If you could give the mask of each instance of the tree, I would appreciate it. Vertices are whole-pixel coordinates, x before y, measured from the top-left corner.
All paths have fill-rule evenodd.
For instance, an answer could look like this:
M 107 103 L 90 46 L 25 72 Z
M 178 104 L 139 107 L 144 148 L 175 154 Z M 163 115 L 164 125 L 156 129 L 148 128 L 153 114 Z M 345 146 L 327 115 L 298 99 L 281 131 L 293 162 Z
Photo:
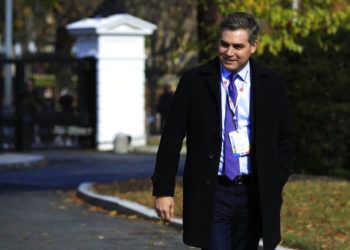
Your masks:
M 124 13 L 125 11 L 125 5 L 124 1 L 118 0 L 104 0 L 97 8 L 94 12 L 92 16 L 92 17 L 97 16 L 105 17 L 111 15 L 118 13 Z
M 142 0 L 130 0 L 126 2 L 126 10 L 131 14 L 139 17 L 150 22 L 154 23 L 158 26 L 153 36 L 147 38 L 148 56 L 146 73 L 147 73 L 147 88 L 149 95 L 147 99 L 148 103 L 148 111 L 151 115 L 155 115 L 157 102 L 157 86 L 163 76 L 168 75 L 177 76 L 185 69 L 192 65 L 197 63 L 197 57 L 196 34 L 197 30 L 196 21 L 196 0 L 172 0 L 166 1 L 150 0 L 146 1 Z M 156 132 L 155 124 L 151 125 L 151 131 Z
M 126 2 L 126 8 L 129 13 L 156 24 L 158 27 L 153 36 L 152 40 L 148 40 L 148 44 L 150 49 L 150 60 L 148 62 L 148 67 L 155 69 L 161 74 L 178 74 L 191 64 L 195 63 L 197 54 L 196 47 L 196 15 L 195 0 L 172 0 L 166 1 L 150 0 L 146 1 L 142 0 L 130 0 Z M 152 46 L 151 42 L 155 42 Z
M 297 162 L 296 169 L 298 173 L 330 175 L 335 175 L 341 177 L 350 178 L 350 134 L 347 124 L 350 124 L 350 81 L 348 77 L 348 60 L 350 56 L 350 51 L 347 45 L 350 41 L 350 36 L 348 31 L 340 29 L 336 35 L 324 35 L 323 39 L 340 45 L 341 49 L 339 52 L 336 48 L 330 48 L 326 50 L 320 49 L 317 44 L 312 35 L 300 41 L 304 49 L 302 53 L 291 52 L 284 49 L 276 56 L 266 53 L 258 57 L 259 60 L 282 73 L 288 83 L 291 107 L 293 112 L 294 122 L 297 134 Z
M 197 24 L 197 43 L 199 48 L 198 53 L 198 57 L 199 61 L 203 61 L 208 58 L 213 54 L 212 49 L 217 46 L 217 28 L 219 24 L 220 16 L 218 6 L 215 1 L 207 0 L 197 0 Z
M 300 53 L 304 50 L 300 41 L 304 38 L 312 34 L 317 42 L 317 46 L 323 49 L 327 49 L 331 46 L 340 46 L 338 45 L 330 44 L 326 41 L 322 39 L 325 34 L 331 35 L 336 33 L 340 28 L 350 29 L 350 0 L 311 0 L 307 1 L 273 0 L 237 0 L 233 1 L 229 0 L 213 0 L 219 11 L 218 19 L 225 16 L 229 13 L 235 11 L 243 11 L 251 13 L 258 18 L 261 28 L 261 35 L 259 39 L 259 43 L 258 54 L 262 54 L 266 50 L 276 55 L 285 48 L 291 51 Z M 201 47 L 200 50 L 213 51 L 211 56 L 216 53 L 216 48 L 209 44 L 212 48 L 206 47 Z M 213 33 L 217 32 L 217 27 L 203 25 L 209 32 Z M 199 0 L 199 6 L 203 3 Z
M 22 51 L 24 54 L 28 53 L 28 46 L 31 42 L 36 44 L 39 52 L 54 51 L 65 55 L 70 54 L 71 39 L 65 29 L 65 25 L 69 23 L 92 14 L 95 10 L 102 0 L 73 0 L 69 1 L 59 0 L 44 0 L 40 1 L 34 0 L 13 0 L 14 16 L 14 41 L 22 45 Z M 3 26 L 3 18 L 0 19 L 0 27 Z M 4 1 L 1 1 L 2 6 Z

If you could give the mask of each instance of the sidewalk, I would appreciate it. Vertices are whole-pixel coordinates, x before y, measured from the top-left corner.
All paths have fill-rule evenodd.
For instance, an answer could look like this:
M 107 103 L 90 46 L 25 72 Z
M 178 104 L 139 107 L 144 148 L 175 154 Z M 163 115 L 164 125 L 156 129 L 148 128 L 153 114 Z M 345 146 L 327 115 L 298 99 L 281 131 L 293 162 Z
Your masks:
M 151 249 L 158 250 L 184 250 L 189 249 L 182 243 L 181 236 L 181 232 L 172 228 L 166 227 L 160 224 L 112 213 L 100 212 L 84 205 L 77 204 L 69 200 L 66 193 L 61 191 L 25 190 L 0 191 L 0 209 L 1 217 L 0 240 L 0 249 L 24 250 L 75 250 L 79 249 L 90 250 L 110 249 L 127 250 L 147 250 Z
M 44 156 L 38 154 L 22 153 L 14 153 L 6 152 L 4 153 L 0 153 L 0 171 L 12 170 L 17 169 L 37 167 L 41 166 L 46 165 L 47 161 Z M 156 154 L 158 149 L 158 145 L 144 145 L 146 146 L 131 147 L 128 153 L 145 154 Z M 181 153 L 185 153 L 184 148 Z
M 129 149 L 129 153 L 149 154 L 156 154 L 158 149 L 158 145 L 147 145 L 143 146 L 132 147 Z M 180 154 L 186 154 L 186 147 L 182 147 Z
M 28 168 L 37 167 L 45 165 L 47 161 L 43 156 L 34 154 L 10 153 L 4 153 L 0 154 L 0 171 Z
M 1 168 L 7 170 L 34 167 L 27 171 L 0 171 L 0 187 L 4 187 L 0 193 L 0 214 L 2 214 L 2 227 L 0 231 L 0 249 L 56 250 L 65 249 L 69 250 L 82 249 L 90 250 L 101 249 L 114 249 L 127 250 L 138 249 L 142 250 L 151 249 L 183 250 L 190 249 L 182 243 L 180 230 L 165 226 L 160 223 L 155 223 L 131 216 L 120 215 L 115 212 L 109 213 L 103 212 L 96 207 L 86 206 L 86 204 L 72 201 L 73 193 L 67 193 L 66 190 L 74 192 L 80 183 L 91 180 L 97 182 L 131 178 L 148 176 L 153 166 L 154 154 L 134 154 L 118 155 L 112 152 L 103 152 L 84 150 L 76 151 L 72 150 L 66 151 L 41 151 L 21 153 L 8 153 L 0 154 Z M 34 166 L 43 159 L 48 161 L 45 166 L 38 168 Z

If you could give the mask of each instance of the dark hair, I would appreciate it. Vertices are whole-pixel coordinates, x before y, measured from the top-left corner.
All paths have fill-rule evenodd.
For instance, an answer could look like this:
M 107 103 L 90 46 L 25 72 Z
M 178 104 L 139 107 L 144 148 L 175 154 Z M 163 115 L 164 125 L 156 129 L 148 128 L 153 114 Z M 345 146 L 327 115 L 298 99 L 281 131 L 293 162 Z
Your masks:
M 241 12 L 235 12 L 230 14 L 224 18 L 220 25 L 220 30 L 221 34 L 224 30 L 230 30 L 234 31 L 240 29 L 244 29 L 248 31 L 249 38 L 249 42 L 252 43 L 256 41 L 258 36 L 259 30 L 259 25 L 256 20 L 253 16 L 247 13 Z

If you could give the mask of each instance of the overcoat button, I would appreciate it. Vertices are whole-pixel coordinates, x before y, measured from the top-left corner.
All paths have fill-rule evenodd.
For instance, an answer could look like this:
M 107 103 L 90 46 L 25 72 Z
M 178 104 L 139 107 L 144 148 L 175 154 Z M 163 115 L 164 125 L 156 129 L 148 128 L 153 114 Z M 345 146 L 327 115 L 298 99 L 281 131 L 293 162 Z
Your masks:
M 212 183 L 212 179 L 208 178 L 206 182 L 208 185 Z
M 214 159 L 215 157 L 215 155 L 213 154 L 209 154 L 209 159 Z

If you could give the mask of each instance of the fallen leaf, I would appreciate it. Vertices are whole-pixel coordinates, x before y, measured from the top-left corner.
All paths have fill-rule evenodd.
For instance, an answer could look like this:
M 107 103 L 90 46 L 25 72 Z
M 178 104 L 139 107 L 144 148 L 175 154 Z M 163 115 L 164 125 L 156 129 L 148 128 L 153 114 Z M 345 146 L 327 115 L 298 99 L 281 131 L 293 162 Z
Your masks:
M 100 235 L 96 238 L 99 240 L 104 240 L 105 238 L 105 236 Z

